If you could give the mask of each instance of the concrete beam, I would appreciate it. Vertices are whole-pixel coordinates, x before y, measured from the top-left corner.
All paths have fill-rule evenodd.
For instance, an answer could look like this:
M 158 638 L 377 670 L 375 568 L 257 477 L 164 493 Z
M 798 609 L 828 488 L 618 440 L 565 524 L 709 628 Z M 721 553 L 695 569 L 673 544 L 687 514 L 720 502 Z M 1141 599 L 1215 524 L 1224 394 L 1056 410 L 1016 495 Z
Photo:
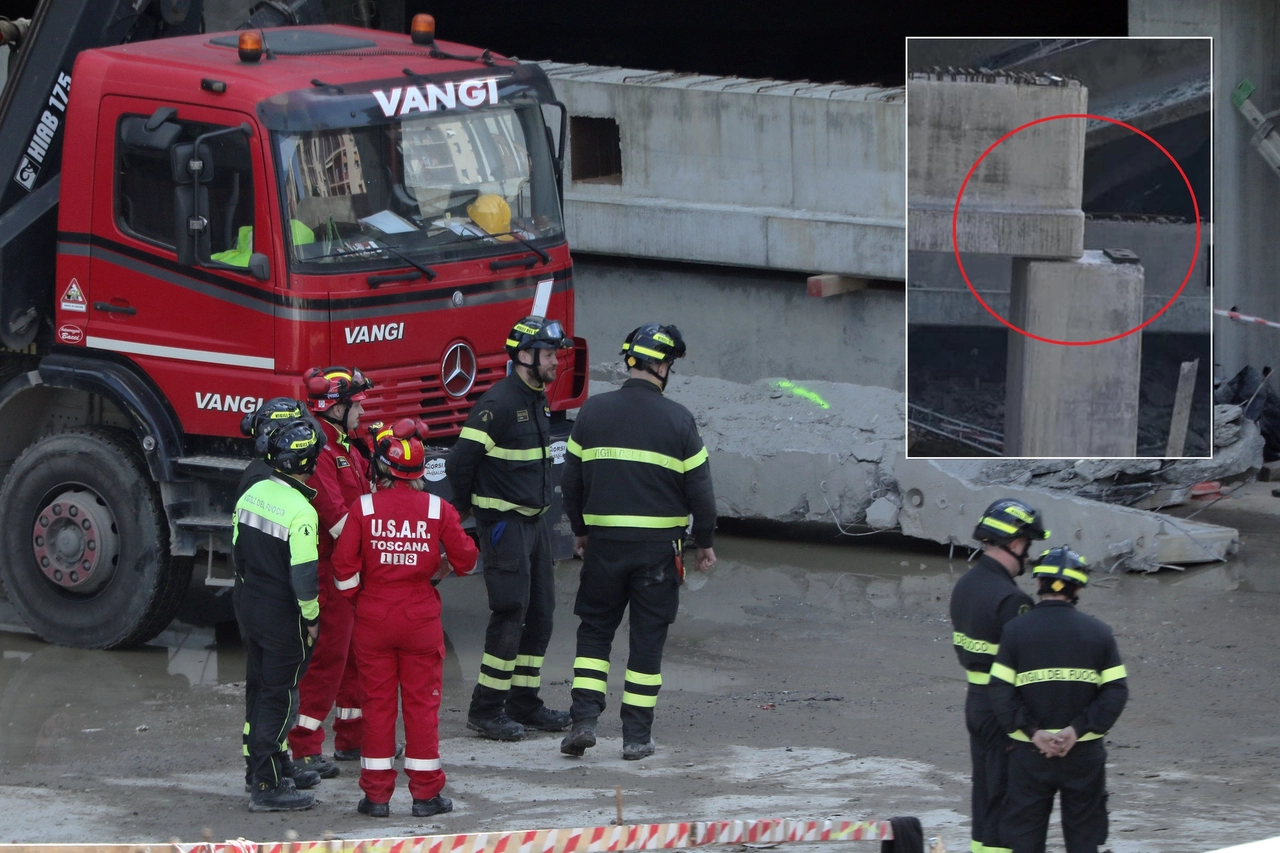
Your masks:
M 1138 333 L 1109 343 L 1090 346 L 1068 346 L 1041 342 L 1011 331 L 1007 363 L 1005 434 L 1005 456 L 1123 457 L 1136 455 L 1142 339 Z M 1142 322 L 1143 271 L 1140 264 L 1114 264 L 1100 252 L 1089 251 L 1078 261 L 1014 261 L 1010 319 L 1019 328 L 1045 338 L 1066 341 L 1094 340 L 1123 332 Z
M 1007 485 L 981 485 L 963 476 L 964 465 L 938 460 L 896 458 L 892 466 L 902 503 L 898 518 L 903 534 L 943 543 L 973 546 L 972 532 L 983 510 L 993 501 L 1003 498 L 1017 498 L 1040 510 L 1053 536 L 1034 553 L 1059 545 L 1070 545 L 1102 571 L 1125 570 L 1155 571 L 1162 565 L 1224 560 L 1238 549 L 1238 531 L 1089 500 L 1065 493 Z
M 959 189 L 970 169 L 987 148 L 1013 129 L 1029 121 L 1053 115 L 1087 112 L 1087 90 L 1073 80 L 1064 85 L 1033 85 L 999 75 L 944 80 L 913 74 L 908 83 L 908 246 L 913 250 L 943 252 L 952 250 L 952 212 Z M 1084 120 L 1056 120 L 1033 126 L 1009 139 L 989 154 L 968 181 L 956 228 L 960 251 L 1042 258 L 1077 258 L 1082 251 L 1084 218 L 1080 208 L 1086 128 Z
M 903 89 L 732 78 L 545 62 L 543 66 L 572 117 L 610 119 L 616 124 L 620 174 L 608 181 L 575 178 L 572 122 L 564 180 L 567 230 L 574 249 L 603 254 L 900 280 L 904 278 L 903 240 Z
M 1144 269 L 1143 319 L 1151 316 L 1163 307 L 1182 282 L 1195 249 L 1195 224 L 1154 218 L 1088 218 L 1085 223 L 1085 249 L 1126 248 L 1138 254 Z M 912 252 L 908 253 L 908 323 L 915 325 L 975 326 L 993 328 L 1001 325 L 977 303 L 964 284 L 952 253 Z M 1196 265 L 1180 298 L 1143 332 L 1209 334 L 1211 305 L 1208 274 L 1211 225 L 1202 224 Z M 965 254 L 963 258 L 969 277 L 987 302 L 1004 317 L 1008 317 L 1008 291 L 1012 275 L 1011 258 L 1006 256 Z

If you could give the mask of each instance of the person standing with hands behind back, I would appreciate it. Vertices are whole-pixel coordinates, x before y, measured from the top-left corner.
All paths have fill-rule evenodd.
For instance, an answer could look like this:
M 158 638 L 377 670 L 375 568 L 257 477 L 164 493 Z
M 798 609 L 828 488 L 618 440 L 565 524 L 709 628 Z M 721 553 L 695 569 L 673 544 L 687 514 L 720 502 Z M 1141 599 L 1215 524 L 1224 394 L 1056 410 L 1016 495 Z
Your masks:
M 360 786 L 366 794 L 356 809 L 372 817 L 387 817 L 395 782 L 397 698 L 403 703 L 406 743 L 404 765 L 413 799 L 412 815 L 425 817 L 453 810 L 451 800 L 441 795 L 445 780 L 439 755 L 438 718 L 445 646 L 440 616 L 440 597 L 434 585 L 450 571 L 463 576 L 474 568 L 479 551 L 462 529 L 456 510 L 438 497 L 425 492 L 425 453 L 421 439 L 427 435 L 427 425 L 405 417 L 377 435 L 374 459 L 378 489 L 354 502 L 334 552 L 334 580 L 341 593 L 355 603 L 355 648 L 365 700 Z
M 597 718 L 604 711 L 612 640 L 626 610 L 630 606 L 630 648 L 621 703 L 624 760 L 638 760 L 655 753 L 651 732 L 661 678 L 661 661 L 668 628 L 678 615 L 679 587 L 684 581 L 683 551 L 685 531 L 692 513 L 698 570 L 707 571 L 717 562 L 713 547 L 716 507 L 708 456 L 690 411 L 663 396 L 674 362 L 686 353 L 684 341 L 677 327 L 648 323 L 632 331 L 621 348 L 631 377 L 616 391 L 590 398 L 579 413 L 568 444 L 562 481 L 564 507 L 584 560 L 574 612 L 580 617 L 572 692 L 573 731 L 561 741 L 561 753 L 580 757 L 596 743 Z
M 1033 575 L 1038 580 L 1040 602 L 1029 612 L 1007 624 L 991 673 L 992 703 L 1013 749 L 1009 756 L 1008 786 L 1001 834 L 1014 853 L 1043 853 L 1055 793 L 1060 793 L 1063 834 L 1067 853 L 1095 853 L 1108 836 L 1103 736 L 1115 725 L 1128 699 L 1127 675 L 1110 627 L 1076 609 L 1079 590 L 1087 586 L 1089 569 L 1083 557 L 1066 546 L 1051 549 L 1033 562 Z

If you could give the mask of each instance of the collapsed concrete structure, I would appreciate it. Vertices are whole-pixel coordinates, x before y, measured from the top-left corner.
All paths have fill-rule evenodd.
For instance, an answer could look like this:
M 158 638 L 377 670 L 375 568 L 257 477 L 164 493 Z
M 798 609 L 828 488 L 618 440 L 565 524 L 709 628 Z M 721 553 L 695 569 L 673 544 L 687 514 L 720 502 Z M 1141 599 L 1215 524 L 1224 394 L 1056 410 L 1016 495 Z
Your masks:
M 968 547 L 977 512 L 999 496 L 1021 496 L 1044 511 L 1068 542 L 1110 570 L 1152 571 L 1164 566 L 1224 560 L 1235 551 L 1238 532 L 1090 498 L 1134 495 L 1115 484 L 1141 482 L 1155 498 L 1174 503 L 1185 498 L 1190 484 L 1209 478 L 1246 475 L 1260 464 L 1262 443 L 1255 424 L 1245 421 L 1237 429 L 1237 442 L 1221 459 L 1170 463 L 1154 460 L 920 460 L 904 458 L 903 396 L 887 389 L 828 382 L 776 379 L 744 384 L 676 374 L 666 394 L 693 411 L 710 457 L 721 517 L 834 524 L 843 531 L 896 530 L 913 537 Z M 625 378 L 618 364 L 597 364 L 593 369 L 592 396 L 612 390 Z

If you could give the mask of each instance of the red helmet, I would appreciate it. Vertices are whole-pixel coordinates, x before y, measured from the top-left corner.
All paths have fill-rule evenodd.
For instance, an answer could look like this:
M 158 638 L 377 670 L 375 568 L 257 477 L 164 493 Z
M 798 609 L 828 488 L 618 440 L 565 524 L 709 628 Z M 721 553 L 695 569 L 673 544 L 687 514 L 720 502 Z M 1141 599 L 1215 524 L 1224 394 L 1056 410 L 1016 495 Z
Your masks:
M 422 477 L 425 469 L 426 457 L 423 441 L 429 433 L 429 427 L 425 422 L 411 418 L 401 418 L 392 427 L 383 429 L 376 435 L 376 460 L 394 477 L 405 480 L 413 480 Z
M 374 384 L 357 368 L 349 368 L 341 366 L 332 366 L 323 369 L 313 368 L 307 371 L 303 377 L 308 395 L 308 407 L 315 412 L 323 412 L 336 403 L 347 403 L 364 400 Z

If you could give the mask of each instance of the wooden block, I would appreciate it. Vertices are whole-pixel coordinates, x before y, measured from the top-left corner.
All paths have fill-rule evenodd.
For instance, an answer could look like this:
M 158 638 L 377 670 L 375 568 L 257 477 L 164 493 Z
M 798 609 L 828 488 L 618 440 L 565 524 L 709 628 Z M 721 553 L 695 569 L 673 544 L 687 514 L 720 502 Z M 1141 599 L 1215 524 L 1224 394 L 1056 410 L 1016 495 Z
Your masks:
M 1177 458 L 1182 456 L 1184 452 L 1186 435 L 1191 408 L 1199 359 L 1181 364 L 1179 379 L 1175 396 L 1175 403 L 1171 417 L 1170 430 L 1166 450 L 1166 458 Z
M 807 281 L 807 292 L 809 296 L 823 298 L 845 293 L 866 289 L 870 283 L 869 279 L 830 274 L 810 276 Z

